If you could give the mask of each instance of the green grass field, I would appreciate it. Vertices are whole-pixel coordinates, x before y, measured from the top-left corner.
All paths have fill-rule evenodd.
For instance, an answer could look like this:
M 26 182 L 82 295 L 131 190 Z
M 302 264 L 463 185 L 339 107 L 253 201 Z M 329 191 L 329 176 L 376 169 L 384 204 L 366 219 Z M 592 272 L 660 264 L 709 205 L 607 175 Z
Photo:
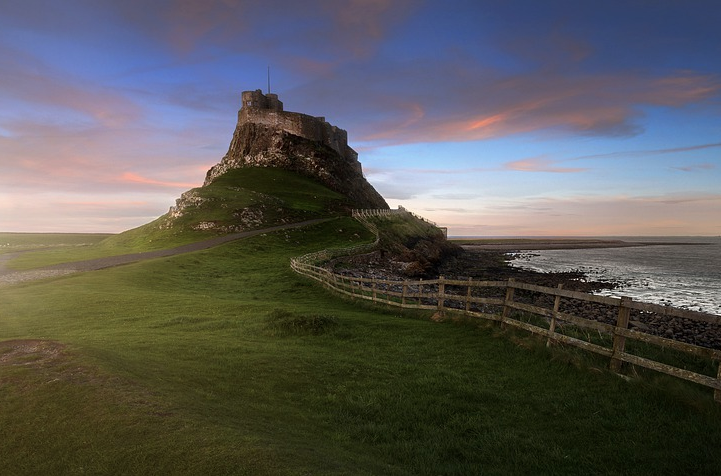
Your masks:
M 541 340 L 486 324 L 463 321 L 432 322 L 427 315 L 369 306 L 340 298 L 290 271 L 289 258 L 308 252 L 372 240 L 356 221 L 341 219 L 307 228 L 255 237 L 200 252 L 50 280 L 0 288 L 0 474 L 158 474 L 337 475 L 614 474 L 720 474 L 721 410 L 704 391 L 665 378 L 630 383 L 604 371 L 606 364 L 564 349 L 546 350 Z M 24 347 L 8 341 L 25 339 Z
M 10 233 L 0 232 L 0 254 L 4 253 L 31 250 L 41 250 L 54 247 L 66 249 L 77 247 L 84 247 L 93 245 L 112 236 L 111 234 L 55 233 Z

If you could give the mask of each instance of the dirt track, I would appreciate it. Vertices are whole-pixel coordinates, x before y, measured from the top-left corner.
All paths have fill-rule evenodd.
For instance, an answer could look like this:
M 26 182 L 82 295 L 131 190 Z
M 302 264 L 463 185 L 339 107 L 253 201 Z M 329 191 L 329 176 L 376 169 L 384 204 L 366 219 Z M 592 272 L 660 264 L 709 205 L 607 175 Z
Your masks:
M 7 269 L 4 262 L 12 258 L 13 253 L 0 256 L 0 286 L 64 275 L 77 272 L 91 271 L 135 262 L 150 259 L 171 256 L 208 249 L 228 242 L 272 232 L 306 226 L 330 220 L 329 218 L 309 220 L 302 222 L 231 234 L 201 241 L 173 248 L 106 257 L 76 262 L 65 263 L 24 271 L 15 271 Z

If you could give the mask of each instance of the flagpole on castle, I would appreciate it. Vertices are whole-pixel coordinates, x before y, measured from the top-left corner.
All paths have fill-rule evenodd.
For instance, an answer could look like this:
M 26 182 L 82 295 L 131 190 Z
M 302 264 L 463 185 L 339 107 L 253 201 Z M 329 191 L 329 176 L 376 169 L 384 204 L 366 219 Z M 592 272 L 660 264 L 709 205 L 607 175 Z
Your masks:
M 269 95 L 271 91 L 270 84 L 270 68 L 268 65 L 267 70 L 267 87 L 268 93 Z

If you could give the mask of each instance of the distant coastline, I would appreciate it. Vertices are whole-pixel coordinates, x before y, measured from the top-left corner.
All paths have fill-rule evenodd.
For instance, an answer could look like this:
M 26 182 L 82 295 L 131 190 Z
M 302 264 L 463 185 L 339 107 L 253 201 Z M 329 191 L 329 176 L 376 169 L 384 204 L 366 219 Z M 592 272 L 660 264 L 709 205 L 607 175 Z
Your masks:
M 711 243 L 685 242 L 643 241 L 626 241 L 614 239 L 576 238 L 477 238 L 451 237 L 450 241 L 464 248 L 480 250 L 503 251 L 534 250 L 588 249 L 599 248 L 618 248 L 663 245 L 702 245 Z

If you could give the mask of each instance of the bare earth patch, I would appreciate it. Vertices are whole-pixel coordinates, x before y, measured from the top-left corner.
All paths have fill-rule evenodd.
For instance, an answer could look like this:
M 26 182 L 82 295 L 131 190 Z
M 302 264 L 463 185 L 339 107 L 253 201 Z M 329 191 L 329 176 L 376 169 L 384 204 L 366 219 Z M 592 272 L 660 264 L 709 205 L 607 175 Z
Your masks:
M 0 284 L 16 284 L 28 281 L 32 281 L 66 275 L 75 272 L 75 270 L 32 270 L 28 271 L 22 271 L 0 275 Z
M 27 366 L 44 367 L 57 361 L 62 358 L 62 353 L 65 345 L 55 341 L 31 339 L 23 340 L 12 340 L 0 342 L 0 366 Z
M 1 391 L 19 392 L 23 395 L 31 395 L 49 385 L 61 385 L 53 388 L 90 387 L 96 401 L 105 401 L 126 406 L 156 417 L 171 417 L 175 412 L 159 401 L 156 395 L 136 383 L 123 378 L 104 373 L 93 367 L 81 364 L 65 344 L 51 340 L 29 339 L 14 340 L 0 341 L 0 386 L 7 384 Z

